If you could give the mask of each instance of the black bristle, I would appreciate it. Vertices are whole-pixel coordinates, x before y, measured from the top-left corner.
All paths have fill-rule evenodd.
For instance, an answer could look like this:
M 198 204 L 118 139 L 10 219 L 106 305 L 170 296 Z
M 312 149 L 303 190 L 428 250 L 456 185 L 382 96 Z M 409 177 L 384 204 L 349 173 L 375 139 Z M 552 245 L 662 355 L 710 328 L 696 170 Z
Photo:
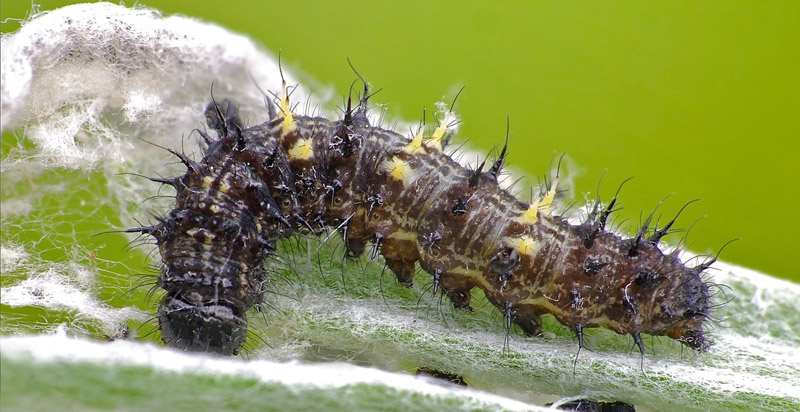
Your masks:
M 482 173 L 482 171 L 485 165 L 486 161 L 484 160 L 478 167 L 476 170 L 470 172 L 470 175 L 468 183 L 469 188 L 473 189 L 477 187 L 480 180 L 480 177 Z
M 176 151 L 172 149 L 166 149 L 172 154 L 180 159 L 182 163 L 186 166 L 189 171 L 193 172 L 197 172 L 198 167 L 197 163 L 190 159 L 184 154 Z
M 699 200 L 700 199 L 695 199 L 686 203 L 679 211 L 674 218 L 663 227 L 655 230 L 653 234 L 647 239 L 647 242 L 655 245 L 665 236 L 668 234 L 670 229 L 687 206 Z
M 632 240 L 628 253 L 629 256 L 637 256 L 639 252 L 638 249 L 644 236 L 647 232 L 648 228 L 653 216 L 652 213 L 638 231 L 636 235 Z
M 442 272 L 442 270 L 438 268 L 434 270 L 433 279 L 434 277 L 433 289 L 433 293 L 434 295 L 438 294 L 439 289 L 441 280 Z
M 509 134 L 509 129 L 510 127 L 509 120 L 507 117 L 507 127 L 506 136 L 505 140 L 504 145 L 498 158 L 495 162 L 491 168 L 489 172 L 495 179 L 497 179 L 501 171 L 504 164 L 507 153 Z
M 590 226 L 590 234 L 584 238 L 584 245 L 588 250 L 592 247 L 595 239 L 600 233 L 604 232 L 607 222 L 607 220 L 611 213 L 615 211 L 614 208 L 623 185 L 633 178 L 628 178 L 621 183 L 612 199 L 604 210 L 600 214 L 596 221 L 587 220 Z M 590 219 L 596 216 L 599 204 L 599 199 L 595 204 L 593 210 L 589 216 Z
M 376 258 L 380 249 L 380 245 L 382 241 L 383 237 L 383 235 L 379 233 L 375 233 L 373 239 L 373 248 L 371 256 L 372 260 Z
M 125 229 L 123 232 L 126 233 L 136 233 L 149 234 L 153 233 L 157 229 L 159 225 L 153 225 L 149 226 L 145 226 Z

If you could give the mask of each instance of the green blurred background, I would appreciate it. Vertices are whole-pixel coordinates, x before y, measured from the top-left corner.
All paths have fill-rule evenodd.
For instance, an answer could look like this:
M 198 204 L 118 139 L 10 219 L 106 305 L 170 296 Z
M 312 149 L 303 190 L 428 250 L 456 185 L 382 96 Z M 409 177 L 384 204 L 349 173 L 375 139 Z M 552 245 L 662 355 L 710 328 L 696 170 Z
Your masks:
M 594 199 L 597 181 L 605 171 L 600 193 L 607 200 L 622 180 L 634 176 L 621 193 L 623 227 L 632 232 L 661 199 L 672 194 L 659 210 L 668 220 L 687 200 L 702 198 L 682 215 L 678 225 L 684 228 L 702 216 L 708 216 L 693 227 L 687 243 L 692 251 L 714 254 L 728 240 L 742 238 L 725 249 L 722 259 L 761 270 L 774 276 L 800 281 L 793 255 L 800 229 L 798 218 L 798 183 L 800 77 L 800 1 L 380 1 L 303 1 L 279 2 L 143 0 L 139 4 L 212 21 L 251 36 L 273 51 L 282 50 L 284 62 L 304 80 L 333 87 L 337 96 L 345 94 L 354 77 L 346 58 L 376 87 L 383 89 L 372 102 L 388 104 L 388 117 L 415 120 L 445 96 L 450 100 L 461 86 L 467 86 L 456 107 L 463 123 L 456 141 L 467 141 L 472 148 L 486 153 L 504 140 L 506 115 L 511 118 L 510 167 L 533 176 L 544 176 L 562 152 L 571 159 L 578 204 L 582 204 L 584 192 Z M 23 18 L 31 7 L 28 0 L 3 0 L 1 18 Z M 40 1 L 43 11 L 74 2 Z M 18 22 L 2 24 L 3 33 L 18 29 Z M 666 238 L 674 244 L 682 238 L 680 234 Z

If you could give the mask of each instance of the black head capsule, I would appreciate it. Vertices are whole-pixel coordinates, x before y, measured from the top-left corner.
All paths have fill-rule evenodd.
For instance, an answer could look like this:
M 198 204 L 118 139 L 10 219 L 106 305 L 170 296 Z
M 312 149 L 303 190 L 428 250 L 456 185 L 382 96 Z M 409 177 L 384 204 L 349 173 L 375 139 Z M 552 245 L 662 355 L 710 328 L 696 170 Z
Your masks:
M 180 298 L 167 296 L 160 304 L 158 311 L 158 319 L 164 343 L 169 346 L 188 351 L 211 352 L 229 356 L 237 354 L 244 343 L 247 335 L 247 323 L 245 318 L 236 307 L 223 304 L 195 305 L 188 303 Z

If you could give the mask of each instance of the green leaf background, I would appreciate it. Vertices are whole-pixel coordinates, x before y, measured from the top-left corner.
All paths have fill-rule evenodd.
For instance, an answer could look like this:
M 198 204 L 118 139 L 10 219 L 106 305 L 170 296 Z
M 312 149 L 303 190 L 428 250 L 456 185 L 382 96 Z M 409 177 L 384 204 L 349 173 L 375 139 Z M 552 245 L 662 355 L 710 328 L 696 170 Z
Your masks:
M 250 36 L 272 51 L 281 50 L 284 63 L 312 84 L 333 88 L 335 97 L 344 95 L 354 78 L 347 57 L 375 88 L 383 89 L 373 101 L 388 104 L 387 118 L 416 121 L 424 108 L 466 86 L 456 108 L 464 123 L 457 139 L 484 153 L 503 143 L 506 115 L 511 120 L 511 144 L 508 165 L 531 176 L 546 176 L 552 163 L 564 152 L 578 165 L 575 198 L 581 202 L 585 193 L 595 194 L 599 177 L 605 173 L 600 194 L 608 199 L 622 179 L 636 177 L 622 193 L 623 217 L 631 231 L 663 197 L 673 194 L 659 210 L 669 217 L 690 199 L 701 198 L 680 220 L 685 228 L 700 217 L 705 217 L 691 232 L 689 246 L 697 253 L 714 253 L 728 240 L 742 238 L 721 255 L 725 260 L 798 282 L 800 277 L 789 251 L 800 231 L 800 222 L 783 212 L 797 209 L 800 172 L 794 161 L 800 151 L 800 127 L 795 117 L 800 101 L 800 5 L 795 1 L 434 1 L 166 1 L 146 0 L 137 4 L 204 19 Z M 31 3 L 23 0 L 2 2 L 2 18 L 23 18 Z M 39 1 L 44 11 L 72 1 Z M 3 24 L 3 33 L 17 29 L 18 23 Z
M 787 1 L 519 2 L 200 2 L 144 1 L 144 5 L 206 19 L 251 36 L 270 50 L 282 50 L 284 63 L 306 83 L 342 95 L 355 77 L 346 58 L 380 91 L 374 101 L 387 103 L 387 118 L 419 119 L 422 109 L 466 86 L 456 108 L 464 123 L 457 138 L 486 153 L 504 138 L 506 115 L 512 120 L 510 168 L 531 176 L 544 176 L 562 152 L 570 156 L 577 202 L 587 193 L 594 197 L 598 179 L 606 171 L 600 193 L 607 198 L 625 177 L 637 177 L 623 192 L 621 217 L 630 229 L 665 196 L 674 192 L 660 210 L 670 217 L 688 200 L 703 197 L 680 218 L 685 226 L 707 214 L 688 237 L 691 251 L 711 254 L 730 238 L 744 238 L 726 249 L 722 258 L 784 279 L 800 280 L 791 254 L 800 225 L 792 216 L 799 173 L 793 162 L 800 151 L 796 113 L 800 97 L 800 3 Z M 582 395 L 633 402 L 641 410 L 794 410 L 800 407 L 796 397 L 709 385 L 685 375 L 737 370 L 754 379 L 776 379 L 777 387 L 800 378 L 799 363 L 780 354 L 731 346 L 697 357 L 667 340 L 651 339 L 643 375 L 627 339 L 606 331 L 592 331 L 588 338 L 594 352 L 582 354 L 572 372 L 575 346 L 569 331 L 551 320 L 546 338 L 532 341 L 514 333 L 505 347 L 501 316 L 487 304 L 466 315 L 429 296 L 429 278 L 422 273 L 414 290 L 399 287 L 378 261 L 343 262 L 335 242 L 321 246 L 308 238 L 284 243 L 288 262 L 277 269 L 275 295 L 263 316 L 254 314 L 250 359 L 300 360 L 311 362 L 342 361 L 409 373 L 422 366 L 463 374 L 471 386 L 540 405 L 564 396 Z M 0 407 L 4 410 L 212 409 L 263 410 L 307 409 L 330 402 L 329 409 L 447 410 L 446 400 L 420 401 L 386 387 L 315 392 L 236 377 L 172 374 L 150 367 L 112 366 L 63 361 L 42 362 L 3 353 Z M 52 171 L 31 180 L 3 174 L 3 202 L 33 189 L 50 192 L 24 216 L 3 216 L 3 243 L 34 244 L 41 262 L 79 263 L 97 272 L 96 299 L 112 307 L 138 306 L 144 313 L 154 311 L 143 287 L 126 294 L 149 263 L 144 249 L 127 250 L 128 237 L 92 238 L 93 234 L 119 227 L 117 209 L 94 200 L 106 196 L 110 178 L 103 172 Z M 736 335 L 770 343 L 795 353 L 800 340 L 796 286 L 786 286 L 789 296 L 776 296 L 777 287 L 764 291 L 741 279 L 722 274 L 738 297 L 717 314 Z M 73 313 L 2 306 L 3 333 L 43 332 L 65 322 L 83 329 L 96 338 L 113 333 L 90 319 L 76 319 Z M 30 3 L 3 1 L 1 18 L 24 17 Z M 21 268 L 3 266 L 2 287 L 16 283 Z M 3 135 L 3 159 L 18 143 L 17 136 Z M 132 334 L 142 337 L 153 324 L 131 321 Z M 41 2 L 46 10 L 69 2 Z M 243 392 L 243 401 L 231 402 L 227 396 Z M 12 20 L 1 27 L 5 33 L 17 28 Z M 332 402 L 347 398 L 354 404 Z

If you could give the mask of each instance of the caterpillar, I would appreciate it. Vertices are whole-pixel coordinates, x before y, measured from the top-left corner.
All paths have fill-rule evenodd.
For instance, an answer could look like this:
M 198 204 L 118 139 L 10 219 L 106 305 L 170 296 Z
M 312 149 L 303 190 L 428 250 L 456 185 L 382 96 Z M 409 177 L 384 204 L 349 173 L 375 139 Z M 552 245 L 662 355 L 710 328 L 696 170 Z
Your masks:
M 632 238 L 624 238 L 605 229 L 618 197 L 603 205 L 598 198 L 580 224 L 573 224 L 552 211 L 558 178 L 554 179 L 531 204 L 519 200 L 497 183 L 504 164 L 508 140 L 494 163 L 485 161 L 473 169 L 461 166 L 443 151 L 450 139 L 450 116 L 443 116 L 433 132 L 426 136 L 424 126 L 412 139 L 369 123 L 367 113 L 368 87 L 354 105 L 349 97 L 341 120 L 293 114 L 285 81 L 278 105 L 268 102 L 269 121 L 245 128 L 232 101 L 210 102 L 205 113 L 208 127 L 217 133 L 218 139 L 201 132 L 207 146 L 200 162 L 168 148 L 188 169 L 181 177 L 150 179 L 175 188 L 175 207 L 155 224 L 125 230 L 154 237 L 163 262 L 157 284 L 167 293 L 158 306 L 158 322 L 164 344 L 181 349 L 236 355 L 247 336 L 246 312 L 262 299 L 268 275 L 263 265 L 275 252 L 277 240 L 299 233 L 319 234 L 328 227 L 341 228 L 347 255 L 361 256 L 371 242 L 371 257 L 380 255 L 401 284 L 410 286 L 417 264 L 433 277 L 433 293 L 446 295 L 456 308 L 470 309 L 471 289 L 478 287 L 505 318 L 506 330 L 516 323 L 526 335 L 540 335 L 542 314 L 549 314 L 575 331 L 580 349 L 584 347 L 584 329 L 600 327 L 631 336 L 644 357 L 641 333 L 670 337 L 697 351 L 707 351 L 712 342 L 703 330 L 713 306 L 709 286 L 701 276 L 717 258 L 690 267 L 682 262 L 677 250 L 666 254 L 658 245 L 676 220 L 649 231 L 650 218 Z

